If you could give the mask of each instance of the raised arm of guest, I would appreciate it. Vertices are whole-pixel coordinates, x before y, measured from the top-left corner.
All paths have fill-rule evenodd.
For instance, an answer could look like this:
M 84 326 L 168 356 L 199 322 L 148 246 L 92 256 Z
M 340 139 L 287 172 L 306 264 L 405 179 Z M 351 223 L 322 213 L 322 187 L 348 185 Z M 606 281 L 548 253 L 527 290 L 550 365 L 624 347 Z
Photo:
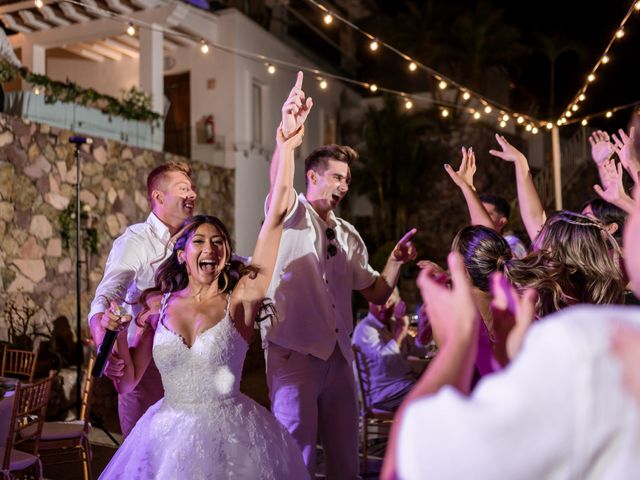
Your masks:
M 497 229 L 477 193 L 473 183 L 473 178 L 476 171 L 476 165 L 475 156 L 472 147 L 466 148 L 462 146 L 462 160 L 459 168 L 456 172 L 449 163 L 443 166 L 451 178 L 460 189 L 464 196 L 470 216 L 470 221 L 472 225 L 482 225 L 493 229 Z
M 390 296 L 398 281 L 400 272 L 402 265 L 416 258 L 416 250 L 411 241 L 418 229 L 412 227 L 398 242 L 388 258 L 382 273 L 376 279 L 372 285 L 360 291 L 365 298 L 371 303 L 379 305 L 384 304 Z
M 601 170 L 601 177 L 602 187 L 596 184 L 593 187 L 596 193 L 604 200 L 628 213 L 633 212 L 634 206 L 634 201 L 626 192 L 623 185 L 623 167 L 621 162 L 617 164 L 613 158 L 604 161 Z
M 616 133 L 612 135 L 613 142 L 613 146 L 623 166 L 636 184 L 640 182 L 640 159 L 638 151 L 638 141 L 636 127 L 631 127 L 628 135 L 620 128 L 617 137 Z
M 605 163 L 610 160 L 615 152 L 608 133 L 600 130 L 595 130 L 589 137 L 589 142 L 591 146 L 591 156 L 597 168 L 599 176 L 602 183 L 604 173 Z
M 297 75 L 296 81 L 287 98 L 282 107 L 282 114 L 281 129 L 284 139 L 288 138 L 296 132 L 304 123 L 313 105 L 313 101 L 311 97 L 306 98 L 302 89 L 303 77 L 303 72 L 299 71 Z M 282 142 L 277 142 L 270 166 L 270 184 L 272 188 L 276 179 L 277 166 L 278 164 L 277 160 L 280 156 L 279 149 Z M 288 203 L 288 212 L 292 208 L 295 202 L 295 193 L 292 189 Z M 271 201 L 271 189 L 265 205 L 269 210 Z
M 536 239 L 546 220 L 546 214 L 544 210 L 539 196 L 533 181 L 527 158 L 507 141 L 503 136 L 496 134 L 496 138 L 501 150 L 497 150 L 493 149 L 489 151 L 490 154 L 506 161 L 514 163 L 515 167 L 516 181 L 517 190 L 521 216 L 528 234 L 532 242 Z
M 395 417 L 380 479 L 389 480 L 397 478 L 396 459 L 398 436 L 404 413 L 409 404 L 439 391 L 444 385 L 450 385 L 465 394 L 469 393 L 473 369 L 477 348 L 480 317 L 472 296 L 472 287 L 465 268 L 462 256 L 456 252 L 452 252 L 448 258 L 452 281 L 452 290 L 448 289 L 432 278 L 433 270 L 428 266 L 421 271 L 417 282 L 428 313 L 436 342 L 439 348 L 436 357 L 405 399 Z

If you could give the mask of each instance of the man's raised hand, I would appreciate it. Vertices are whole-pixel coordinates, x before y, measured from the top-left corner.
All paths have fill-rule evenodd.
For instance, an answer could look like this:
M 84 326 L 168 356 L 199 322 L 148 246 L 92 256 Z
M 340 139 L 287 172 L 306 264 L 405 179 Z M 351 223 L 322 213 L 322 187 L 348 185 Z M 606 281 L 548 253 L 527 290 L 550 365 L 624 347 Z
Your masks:
M 475 156 L 472 148 L 471 147 L 467 149 L 463 146 L 461 150 L 462 152 L 462 160 L 459 168 L 456 172 L 450 164 L 445 164 L 445 169 L 456 185 L 461 188 L 468 186 L 472 189 L 474 189 L 473 180 L 476 169 L 476 165 Z
M 299 71 L 297 75 L 296 81 L 289 95 L 282 108 L 282 120 L 281 127 L 285 138 L 289 137 L 303 125 L 313 105 L 312 98 L 306 98 L 302 89 L 303 77 L 303 72 Z
M 497 134 L 496 133 L 495 137 L 498 143 L 501 148 L 501 150 L 492 149 L 488 152 L 492 155 L 500 158 L 506 161 L 513 162 L 522 161 L 526 162 L 526 158 L 523 153 L 518 150 L 508 142 L 504 136 Z
M 392 258 L 396 261 L 401 263 L 405 263 L 415 259 L 417 255 L 416 250 L 410 239 L 416 234 L 417 230 L 416 228 L 413 228 L 403 236 L 396 245 L 392 253 Z

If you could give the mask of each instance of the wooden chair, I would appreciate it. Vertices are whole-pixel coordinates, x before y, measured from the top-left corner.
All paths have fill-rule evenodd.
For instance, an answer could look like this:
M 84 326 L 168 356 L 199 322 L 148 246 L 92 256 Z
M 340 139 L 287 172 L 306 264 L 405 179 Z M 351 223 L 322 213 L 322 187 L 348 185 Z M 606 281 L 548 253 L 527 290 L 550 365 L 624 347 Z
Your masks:
M 95 356 L 91 355 L 85 373 L 85 377 L 82 394 L 82 402 L 79 420 L 68 422 L 45 422 L 40 437 L 39 453 L 46 466 L 71 463 L 82 462 L 84 479 L 90 480 L 92 475 L 91 466 L 91 458 L 92 454 L 89 439 L 89 435 L 91 427 L 89 419 L 94 380 L 91 371 L 95 362 Z
M 33 382 L 33 379 L 36 367 L 36 359 L 37 355 L 35 352 L 5 348 L 3 355 L 1 376 L 20 378 L 29 383 Z
M 37 468 L 38 478 L 42 479 L 42 465 L 38 454 L 39 440 L 45 418 L 46 411 L 51 389 L 52 375 L 45 379 L 28 385 L 17 383 L 14 395 L 14 402 L 9 427 L 9 431 L 5 447 L 0 449 L 3 459 L 1 475 L 5 479 L 13 478 L 12 472 L 21 471 L 32 468 Z
M 353 345 L 354 363 L 358 385 L 360 405 L 361 443 L 364 466 L 365 473 L 368 463 L 370 437 L 374 432 L 378 438 L 380 435 L 388 437 L 391 428 L 394 412 L 379 410 L 372 407 L 369 403 L 369 377 L 365 371 L 364 355 L 357 346 Z

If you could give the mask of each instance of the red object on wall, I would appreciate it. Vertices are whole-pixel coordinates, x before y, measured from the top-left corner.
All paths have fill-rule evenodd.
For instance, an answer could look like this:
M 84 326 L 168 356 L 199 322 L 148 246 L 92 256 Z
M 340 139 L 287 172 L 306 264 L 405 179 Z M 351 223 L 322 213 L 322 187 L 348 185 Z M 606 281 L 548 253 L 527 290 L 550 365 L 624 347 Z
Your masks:
M 205 119 L 204 123 L 205 131 L 206 143 L 213 144 L 215 143 L 215 124 L 213 115 L 208 115 Z

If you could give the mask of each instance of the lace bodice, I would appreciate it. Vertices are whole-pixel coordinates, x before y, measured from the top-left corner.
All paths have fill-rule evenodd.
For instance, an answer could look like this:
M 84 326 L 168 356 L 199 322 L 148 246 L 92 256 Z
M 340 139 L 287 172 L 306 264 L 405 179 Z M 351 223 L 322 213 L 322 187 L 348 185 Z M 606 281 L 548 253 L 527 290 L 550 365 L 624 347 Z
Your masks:
M 221 400 L 238 395 L 243 364 L 249 346 L 232 323 L 229 312 L 229 297 L 224 318 L 215 325 L 198 335 L 191 347 L 187 346 L 181 336 L 168 328 L 165 324 L 166 310 L 169 294 L 164 294 L 158 325 L 156 329 L 153 346 L 153 358 L 160 372 L 165 392 L 165 401 L 174 404 L 206 404 L 202 399 Z

